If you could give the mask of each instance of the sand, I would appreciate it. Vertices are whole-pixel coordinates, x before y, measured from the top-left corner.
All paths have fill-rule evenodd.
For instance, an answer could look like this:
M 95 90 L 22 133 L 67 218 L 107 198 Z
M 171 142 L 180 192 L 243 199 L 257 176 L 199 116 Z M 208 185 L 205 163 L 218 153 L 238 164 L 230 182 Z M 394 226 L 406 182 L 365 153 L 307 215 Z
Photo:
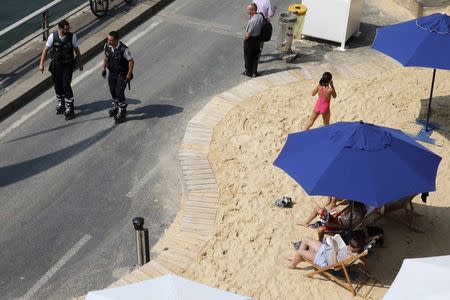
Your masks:
M 198 260 L 183 276 L 220 288 L 261 299 L 353 299 L 350 293 L 335 284 L 320 277 L 314 279 L 303 276 L 307 271 L 307 264 L 301 263 L 296 271 L 287 269 L 280 265 L 281 259 L 294 253 L 289 243 L 304 236 L 315 236 L 310 229 L 297 226 L 296 222 L 306 217 L 314 205 L 323 203 L 325 198 L 308 196 L 296 182 L 272 164 L 284 144 L 288 133 L 301 130 L 313 107 L 315 99 L 309 94 L 317 82 L 307 80 L 272 89 L 245 102 L 234 108 L 216 128 L 210 150 L 209 157 L 219 185 L 220 193 L 216 230 L 214 236 L 204 248 Z M 440 255 L 448 254 L 450 247 L 450 197 L 449 155 L 450 145 L 450 72 L 438 71 L 435 85 L 432 120 L 441 123 L 441 130 L 432 134 L 440 146 L 424 145 L 443 157 L 438 173 L 436 192 L 431 193 L 426 206 L 418 198 L 414 201 L 416 210 L 425 216 L 415 219 L 415 225 L 423 230 L 425 234 L 411 231 L 405 226 L 389 220 L 381 220 L 376 224 L 385 230 L 385 247 L 378 249 L 366 259 L 370 271 L 381 282 L 371 293 L 371 299 L 381 299 L 395 277 L 404 258 Z M 414 122 L 415 118 L 424 116 L 431 82 L 432 69 L 400 68 L 369 78 L 357 78 L 350 80 L 334 79 L 338 97 L 332 103 L 331 121 L 354 121 L 358 120 L 401 129 L 409 133 L 416 133 L 419 128 Z M 296 205 L 291 209 L 282 209 L 271 206 L 273 200 L 286 194 L 291 196 Z M 322 120 L 318 119 L 314 127 L 322 126 Z

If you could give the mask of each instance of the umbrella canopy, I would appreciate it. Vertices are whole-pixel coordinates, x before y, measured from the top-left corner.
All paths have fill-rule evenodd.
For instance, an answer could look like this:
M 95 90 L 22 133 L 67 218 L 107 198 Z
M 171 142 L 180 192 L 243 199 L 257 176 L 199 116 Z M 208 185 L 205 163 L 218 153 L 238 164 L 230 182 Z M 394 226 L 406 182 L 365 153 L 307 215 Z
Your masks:
M 446 299 L 450 299 L 450 255 L 442 256 L 422 258 L 408 259 L 404 260 L 400 270 L 390 288 L 383 299 L 385 300 L 404 299 L 408 299 L 412 300 L 417 299 L 425 300 Z
M 307 131 L 289 134 L 285 144 L 274 164 L 283 170 L 299 183 L 309 195 L 333 196 L 353 200 L 377 207 L 406 196 L 435 190 L 435 181 L 437 169 L 442 158 L 418 143 L 400 130 L 359 122 L 339 122 L 331 125 Z
M 445 14 L 436 13 L 431 15 L 401 23 L 382 27 L 377 29 L 375 39 L 372 45 L 373 48 L 395 59 L 405 66 L 427 67 L 429 68 L 450 70 L 450 61 L 449 57 L 450 49 L 450 17 Z
M 434 69 L 433 72 L 426 121 L 418 121 L 424 125 L 425 134 L 429 135 L 434 128 L 439 128 L 434 123 L 430 128 L 429 124 L 430 112 L 436 73 L 436 69 L 450 70 L 450 61 L 448 53 L 450 53 L 450 17 L 445 14 L 436 13 L 431 15 L 401 23 L 382 27 L 377 29 L 375 39 L 371 47 L 395 59 L 405 66 L 426 67 Z M 419 139 L 430 142 L 432 141 L 419 137 Z
M 121 287 L 89 292 L 85 300 L 125 300 L 134 299 L 157 300 L 251 300 L 250 297 L 241 296 L 233 293 L 214 288 L 192 281 L 183 278 L 172 274 L 168 274 L 151 280 L 147 280 L 133 284 Z

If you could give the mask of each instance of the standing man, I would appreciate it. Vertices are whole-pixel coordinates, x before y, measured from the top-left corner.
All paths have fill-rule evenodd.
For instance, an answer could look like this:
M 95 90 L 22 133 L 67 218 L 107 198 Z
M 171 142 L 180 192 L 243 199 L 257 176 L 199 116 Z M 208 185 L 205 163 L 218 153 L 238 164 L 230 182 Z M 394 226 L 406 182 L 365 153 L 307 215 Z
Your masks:
M 266 19 L 270 22 L 275 13 L 276 7 L 272 5 L 270 0 L 253 0 L 253 1 L 257 6 L 257 13 L 262 13 Z M 263 51 L 264 42 L 261 42 L 261 46 L 260 48 L 261 50 L 259 54 L 258 59 L 259 60 L 261 55 L 262 49 Z
M 273 7 L 270 0 L 253 0 L 253 3 L 257 5 L 257 13 L 262 13 L 265 17 L 267 19 L 270 21 L 273 16 L 274 16 L 275 12 L 275 7 Z
M 250 19 L 245 30 L 244 37 L 244 49 L 245 71 L 243 74 L 250 77 L 254 76 L 258 76 L 257 69 L 258 59 L 260 51 L 261 44 L 261 40 L 260 36 L 261 30 L 264 20 L 263 16 L 261 14 L 257 14 L 257 6 L 255 3 L 251 3 L 251 4 L 247 6 L 247 13 L 250 17 Z
M 133 77 L 133 73 L 134 61 L 127 46 L 119 40 L 119 35 L 117 31 L 113 31 L 108 34 L 107 42 L 104 47 L 105 56 L 103 60 L 103 67 L 102 76 L 106 78 L 106 67 L 109 70 L 108 83 L 112 99 L 112 107 L 109 111 L 109 116 L 114 118 L 116 123 L 120 123 L 125 120 L 127 103 L 124 93 L 126 86 Z
M 58 102 L 56 108 L 57 115 L 64 113 L 66 120 L 70 119 L 74 117 L 74 103 L 73 92 L 71 86 L 72 75 L 76 62 L 81 72 L 83 69 L 81 62 L 81 54 L 78 45 L 76 35 L 70 32 L 70 26 L 67 20 L 63 19 L 58 24 L 58 30 L 54 32 L 49 36 L 42 53 L 39 66 L 39 70 L 43 73 L 44 69 L 44 62 L 48 54 L 49 50 L 51 50 L 50 54 L 51 58 L 49 69 L 52 75 L 56 97 Z M 73 55 L 75 51 L 76 57 Z

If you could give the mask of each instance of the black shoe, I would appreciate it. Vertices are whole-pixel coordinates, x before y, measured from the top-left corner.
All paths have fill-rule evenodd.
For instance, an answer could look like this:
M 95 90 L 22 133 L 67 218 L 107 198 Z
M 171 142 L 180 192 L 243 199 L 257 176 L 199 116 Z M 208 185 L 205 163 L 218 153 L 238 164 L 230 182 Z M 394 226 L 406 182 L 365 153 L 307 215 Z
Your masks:
M 109 117 L 114 117 L 116 116 L 118 112 L 118 108 L 116 106 L 115 108 L 111 108 L 109 111 Z
M 254 73 L 252 77 L 258 77 L 262 75 L 259 73 L 255 73 L 255 75 Z
M 126 119 L 126 109 L 124 108 L 120 108 L 119 107 L 118 112 L 114 117 L 115 122 L 116 124 L 124 122 Z
M 59 101 L 56 107 L 56 113 L 59 114 L 63 114 L 65 111 L 65 106 L 64 102 L 60 101 Z
M 74 107 L 69 105 L 64 112 L 65 118 L 66 120 L 70 120 L 71 119 L 75 116 L 74 111 Z
M 292 200 L 291 198 L 287 196 L 283 196 L 283 197 L 278 199 L 273 202 L 273 205 L 282 208 L 291 208 L 293 204 Z
M 245 71 L 241 74 L 248 77 L 252 77 L 252 75 L 250 75 Z
M 299 242 L 290 242 L 291 245 L 294 250 L 298 251 L 301 245 L 301 241 L 297 241 Z

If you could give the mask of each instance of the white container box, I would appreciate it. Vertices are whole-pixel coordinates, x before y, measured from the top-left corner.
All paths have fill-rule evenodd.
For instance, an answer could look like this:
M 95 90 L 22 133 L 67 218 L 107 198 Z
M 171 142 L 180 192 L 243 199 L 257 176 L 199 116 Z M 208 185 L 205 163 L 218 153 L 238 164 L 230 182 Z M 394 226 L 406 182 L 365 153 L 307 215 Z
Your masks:
M 307 7 L 307 11 L 303 27 L 302 35 L 337 42 L 341 44 L 340 50 L 345 50 L 345 43 L 354 33 L 359 34 L 359 28 L 363 5 L 363 0 L 303 0 L 301 3 Z

